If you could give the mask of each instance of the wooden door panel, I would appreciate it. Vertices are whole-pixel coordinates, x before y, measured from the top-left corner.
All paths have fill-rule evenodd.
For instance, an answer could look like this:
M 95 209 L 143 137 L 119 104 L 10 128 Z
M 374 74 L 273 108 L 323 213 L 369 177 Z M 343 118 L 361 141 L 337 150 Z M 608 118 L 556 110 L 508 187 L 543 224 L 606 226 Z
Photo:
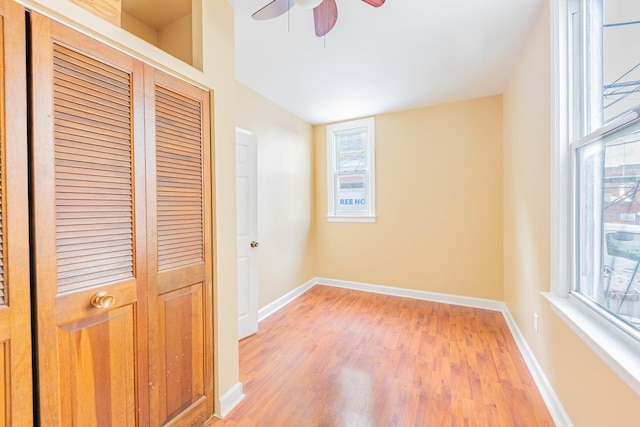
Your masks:
M 160 353 L 161 362 L 165 375 L 161 378 L 160 395 L 165 397 L 160 403 L 161 418 L 164 424 L 172 419 L 194 404 L 200 404 L 206 397 L 206 390 L 204 382 L 204 361 L 205 349 L 204 322 L 204 311 L 203 284 L 201 283 L 163 294 L 159 297 Z
M 10 366 L 11 362 L 8 358 L 8 353 L 7 348 L 10 344 L 10 341 L 5 341 L 0 343 L 0 420 L 3 420 L 3 425 L 8 425 L 7 423 L 10 419 L 8 416 L 8 409 L 6 401 L 7 397 L 11 396 L 10 381 L 10 375 L 7 376 L 8 367 Z
M 89 288 L 57 297 L 55 310 L 57 324 L 61 325 L 87 318 L 94 316 L 98 310 L 89 303 L 97 291 L 93 288 Z M 137 290 L 135 286 L 135 279 L 130 279 L 113 285 L 105 286 L 101 286 L 99 290 L 106 290 L 116 299 L 113 308 L 130 305 L 135 305 L 137 301 Z
M 58 338 L 61 360 L 60 378 L 65 399 L 62 405 L 64 412 L 62 419 L 63 425 L 94 426 L 136 426 L 135 365 L 135 325 L 134 320 L 135 306 L 129 305 L 62 326 L 58 329 Z
M 204 282 L 206 275 L 205 263 L 201 264 L 196 264 L 192 266 L 184 267 L 160 273 L 157 277 L 157 294 L 164 294 L 187 284 L 191 283 Z
M 36 279 L 40 413 L 42 425 L 148 425 L 148 381 L 147 332 L 145 180 L 142 64 L 127 55 L 32 12 L 32 81 L 34 128 L 33 140 L 35 264 Z M 109 305 L 95 305 L 92 299 L 100 291 L 114 298 Z
M 213 411 L 212 343 L 211 337 L 212 303 L 210 217 L 209 93 L 147 66 L 145 70 L 145 108 L 148 113 L 145 127 L 147 142 L 147 211 L 148 247 L 158 249 L 149 252 L 150 368 L 150 378 L 154 386 L 150 397 L 153 410 L 152 425 L 196 425 L 205 421 Z
M 25 12 L 22 7 L 8 0 L 0 0 L 0 372 L 0 425 L 21 427 L 33 425 L 32 388 L 30 291 L 29 254 L 28 171 L 26 81 Z

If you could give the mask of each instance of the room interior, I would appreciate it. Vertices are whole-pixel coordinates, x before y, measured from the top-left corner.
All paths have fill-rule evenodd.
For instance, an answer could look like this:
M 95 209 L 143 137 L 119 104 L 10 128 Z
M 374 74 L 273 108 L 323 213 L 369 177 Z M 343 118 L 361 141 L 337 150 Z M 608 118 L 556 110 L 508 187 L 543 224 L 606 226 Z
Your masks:
M 291 88 L 291 93 L 267 96 L 257 90 L 259 73 L 241 83 L 239 61 L 250 61 L 248 57 L 236 58 L 236 45 L 245 42 L 235 31 L 250 22 L 246 14 L 256 3 L 241 5 L 239 1 L 205 0 L 165 3 L 155 21 L 145 21 L 146 9 L 136 10 L 134 1 L 123 0 L 121 10 L 113 14 L 112 1 L 104 1 L 105 8 L 94 9 L 83 0 L 18 0 L 19 4 L 96 38 L 119 50 L 180 78 L 211 89 L 213 293 L 213 402 L 216 415 L 226 415 L 243 397 L 238 368 L 235 178 L 235 128 L 249 129 L 258 139 L 258 166 L 259 308 L 265 307 L 303 285 L 324 278 L 504 303 L 548 386 L 557 423 L 578 426 L 635 425 L 640 396 L 552 311 L 549 301 L 541 293 L 551 291 L 551 249 L 552 73 L 552 11 L 555 1 L 531 2 L 520 39 L 514 41 L 513 61 L 502 65 L 499 76 L 482 92 L 476 92 L 472 80 L 457 88 L 450 99 L 436 92 L 428 105 L 414 100 L 412 107 L 383 106 L 370 99 L 360 105 L 335 104 L 335 116 L 329 116 L 330 107 L 307 108 L 308 115 L 291 113 L 292 109 L 307 107 L 296 104 L 296 87 L 305 76 L 287 76 L 273 84 L 281 94 L 283 85 Z M 366 115 L 376 117 L 377 218 L 374 224 L 327 223 L 326 219 L 326 124 Z M 282 20 L 268 24 L 279 28 L 278 37 L 300 37 L 295 43 L 315 43 L 309 51 L 330 52 L 336 39 L 319 40 L 301 31 L 311 32 L 312 22 L 308 17 L 303 28 L 287 28 Z M 264 57 L 254 66 L 267 68 L 268 58 Z M 349 14 L 343 14 L 338 23 L 347 25 Z M 265 71 L 264 81 L 278 78 Z

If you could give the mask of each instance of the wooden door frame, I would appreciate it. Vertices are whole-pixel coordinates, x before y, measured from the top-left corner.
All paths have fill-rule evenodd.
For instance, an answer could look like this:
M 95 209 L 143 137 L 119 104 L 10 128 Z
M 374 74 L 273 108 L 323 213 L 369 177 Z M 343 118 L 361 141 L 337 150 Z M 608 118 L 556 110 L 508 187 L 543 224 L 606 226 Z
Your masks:
M 31 299 L 29 260 L 30 252 L 29 231 L 28 172 L 26 43 L 25 8 L 10 0 L 0 0 L 0 9 L 2 16 L 3 70 L 1 118 L 2 122 L 4 153 L 0 153 L 3 157 L 1 190 L 4 196 L 2 202 L 4 252 L 3 257 L 4 271 L 5 305 L 0 308 L 0 330 L 3 352 L 6 358 L 3 362 L 5 384 L 3 384 L 5 401 L 8 406 L 4 421 L 7 425 L 30 426 L 34 423 L 32 368 Z

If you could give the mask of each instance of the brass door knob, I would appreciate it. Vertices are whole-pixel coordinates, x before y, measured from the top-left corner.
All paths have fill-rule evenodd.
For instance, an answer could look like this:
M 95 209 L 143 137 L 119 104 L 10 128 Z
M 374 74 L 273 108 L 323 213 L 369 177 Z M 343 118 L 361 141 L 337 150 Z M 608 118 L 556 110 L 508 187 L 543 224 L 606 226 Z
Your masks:
M 250 246 L 253 248 L 258 247 L 259 244 L 257 243 L 259 242 L 253 241 L 250 244 Z
M 92 296 L 90 301 L 91 305 L 97 308 L 103 308 L 107 309 L 113 306 L 116 300 L 114 296 L 105 291 L 101 291 Z

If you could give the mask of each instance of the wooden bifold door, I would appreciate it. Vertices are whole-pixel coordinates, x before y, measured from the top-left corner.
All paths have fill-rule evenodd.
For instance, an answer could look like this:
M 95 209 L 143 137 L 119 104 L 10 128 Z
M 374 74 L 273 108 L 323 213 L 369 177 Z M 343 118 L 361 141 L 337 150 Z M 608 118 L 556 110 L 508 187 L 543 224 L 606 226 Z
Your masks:
M 29 426 L 33 425 L 30 306 L 28 184 L 27 161 L 27 129 L 25 21 L 23 8 L 8 0 L 0 0 L 0 368 L 0 426 Z
M 37 341 L 37 375 L 40 424 L 44 426 L 146 426 L 202 424 L 213 413 L 210 170 L 209 93 L 40 15 L 31 12 L 31 69 L 33 229 Z

